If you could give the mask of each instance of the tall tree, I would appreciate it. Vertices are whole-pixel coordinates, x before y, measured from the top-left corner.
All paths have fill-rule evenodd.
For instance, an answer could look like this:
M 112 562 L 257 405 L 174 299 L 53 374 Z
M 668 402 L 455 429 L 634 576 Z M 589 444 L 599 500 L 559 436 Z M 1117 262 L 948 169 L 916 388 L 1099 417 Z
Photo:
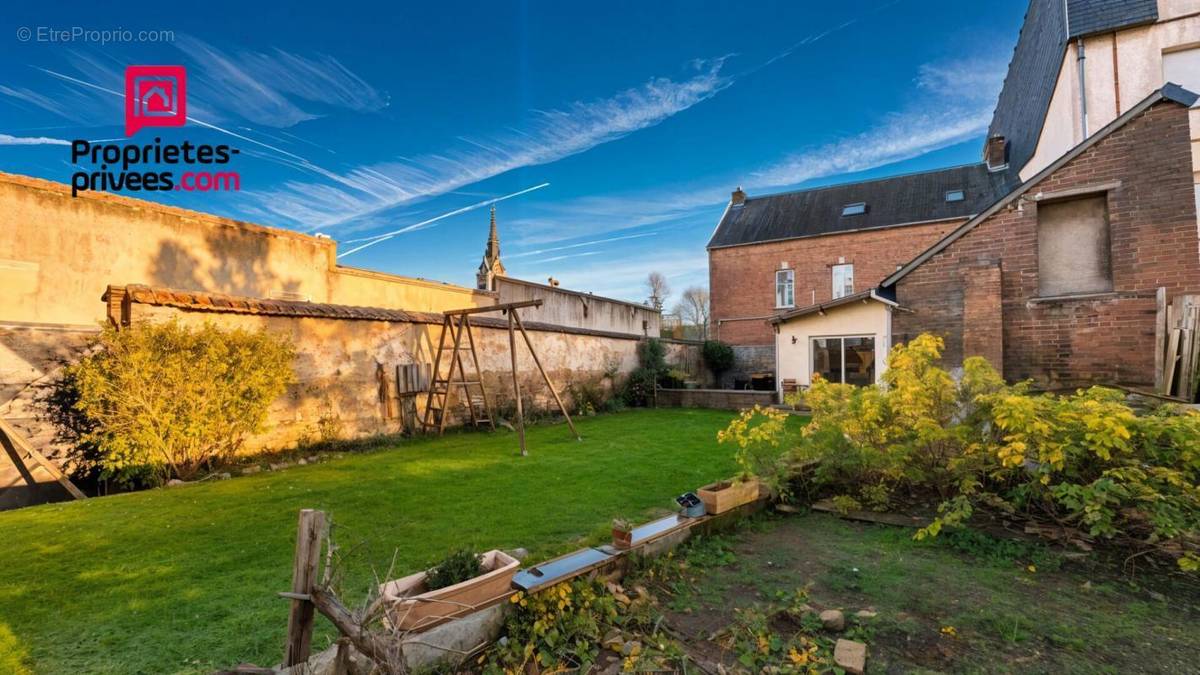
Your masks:
M 676 304 L 674 312 L 681 317 L 681 321 L 686 325 L 696 326 L 699 333 L 698 339 L 707 339 L 710 316 L 710 294 L 706 288 L 697 286 L 687 288 L 683 293 L 680 302 Z
M 653 270 L 648 276 L 646 283 L 649 292 L 649 296 L 648 300 L 649 304 L 657 309 L 661 310 L 670 294 L 670 288 L 666 278 L 662 273 Z

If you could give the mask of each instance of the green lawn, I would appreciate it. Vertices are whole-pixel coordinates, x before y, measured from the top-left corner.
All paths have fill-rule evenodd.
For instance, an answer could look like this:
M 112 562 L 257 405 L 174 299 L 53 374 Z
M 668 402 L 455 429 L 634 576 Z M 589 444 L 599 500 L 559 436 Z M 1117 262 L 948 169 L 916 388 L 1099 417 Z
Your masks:
M 579 420 L 582 443 L 571 438 L 565 426 L 536 426 L 529 431 L 530 457 L 516 457 L 516 436 L 510 432 L 457 434 L 408 442 L 400 447 L 231 480 L 0 513 L 0 671 L 152 673 L 203 672 L 245 661 L 267 665 L 280 661 L 288 606 L 274 594 L 289 589 L 297 510 L 308 507 L 326 510 L 336 523 L 336 539 L 358 562 L 346 585 L 366 590 L 372 565 L 385 570 L 395 551 L 397 573 L 408 573 L 464 543 L 483 548 L 527 547 L 537 558 L 570 549 L 585 538 L 601 536 L 613 515 L 639 516 L 671 505 L 673 495 L 735 472 L 731 449 L 716 445 L 715 433 L 731 419 L 731 413 L 705 410 L 640 410 Z M 325 626 L 317 647 L 325 646 L 329 629 Z

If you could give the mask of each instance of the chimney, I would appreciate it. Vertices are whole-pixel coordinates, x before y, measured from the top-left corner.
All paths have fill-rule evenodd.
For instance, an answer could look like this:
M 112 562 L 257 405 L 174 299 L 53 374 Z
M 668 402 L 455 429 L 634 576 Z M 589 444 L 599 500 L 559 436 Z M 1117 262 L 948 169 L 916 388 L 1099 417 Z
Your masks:
M 746 194 L 739 185 L 732 193 L 730 202 L 731 206 L 738 206 L 743 205 L 746 199 Z
M 988 138 L 985 150 L 985 159 L 989 171 L 995 172 L 1007 168 L 1008 164 L 1008 143 L 1006 137 L 999 135 Z

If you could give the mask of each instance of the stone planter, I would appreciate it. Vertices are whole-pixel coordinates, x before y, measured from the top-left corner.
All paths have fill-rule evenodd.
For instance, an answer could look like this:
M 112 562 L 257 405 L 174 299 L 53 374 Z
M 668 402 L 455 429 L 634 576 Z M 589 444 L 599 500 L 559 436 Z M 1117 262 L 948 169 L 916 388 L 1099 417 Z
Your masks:
M 757 500 L 759 495 L 759 482 L 755 477 L 742 481 L 721 481 L 699 488 L 696 492 L 704 504 L 706 512 L 711 515 L 719 514 Z
M 518 560 L 499 550 L 490 550 L 479 556 L 484 574 L 454 585 L 431 591 L 426 591 L 427 572 L 420 572 L 382 584 L 380 592 L 387 607 L 387 619 L 395 629 L 409 631 L 421 631 L 481 608 L 512 593 L 511 583 L 519 565 Z

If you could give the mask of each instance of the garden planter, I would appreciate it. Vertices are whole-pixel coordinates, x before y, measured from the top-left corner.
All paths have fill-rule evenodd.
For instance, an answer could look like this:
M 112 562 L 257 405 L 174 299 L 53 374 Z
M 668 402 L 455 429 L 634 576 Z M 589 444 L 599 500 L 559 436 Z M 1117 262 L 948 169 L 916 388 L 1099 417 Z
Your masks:
M 426 572 L 422 571 L 381 585 L 380 592 L 387 605 L 387 617 L 392 626 L 400 630 L 419 631 L 471 612 L 511 593 L 511 583 L 519 565 L 518 560 L 499 550 L 490 550 L 479 556 L 484 574 L 450 586 L 431 591 L 426 590 Z
M 624 530 L 613 528 L 611 532 L 613 546 L 618 549 L 627 549 L 631 547 L 632 541 L 632 530 Z
M 757 500 L 759 495 L 759 481 L 754 478 L 738 482 L 730 481 L 722 481 L 701 487 L 697 492 L 704 505 L 708 514 L 713 515 L 722 513 Z

